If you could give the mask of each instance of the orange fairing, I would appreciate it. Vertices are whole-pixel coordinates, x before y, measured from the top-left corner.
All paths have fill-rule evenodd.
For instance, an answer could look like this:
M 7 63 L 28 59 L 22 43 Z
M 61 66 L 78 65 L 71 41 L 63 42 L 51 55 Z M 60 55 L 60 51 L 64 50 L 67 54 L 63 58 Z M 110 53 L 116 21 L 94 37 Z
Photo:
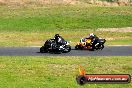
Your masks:
M 81 42 L 83 43 L 79 43 L 80 46 L 85 46 L 85 42 Z
M 80 65 L 79 70 L 80 75 L 85 75 L 85 69 L 81 66 Z

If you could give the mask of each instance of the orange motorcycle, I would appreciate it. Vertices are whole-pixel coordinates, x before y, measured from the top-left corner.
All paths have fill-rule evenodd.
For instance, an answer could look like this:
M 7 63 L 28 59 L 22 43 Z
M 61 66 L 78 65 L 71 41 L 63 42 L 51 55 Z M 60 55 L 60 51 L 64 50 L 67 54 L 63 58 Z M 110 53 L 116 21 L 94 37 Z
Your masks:
M 79 43 L 77 43 L 77 45 L 75 47 L 76 50 L 93 50 L 91 51 L 98 50 L 102 50 L 104 47 L 104 43 L 107 41 L 104 39 L 99 39 L 97 43 L 95 44 L 93 44 L 93 40 L 89 39 L 91 38 L 87 38 L 85 39 L 81 39 Z

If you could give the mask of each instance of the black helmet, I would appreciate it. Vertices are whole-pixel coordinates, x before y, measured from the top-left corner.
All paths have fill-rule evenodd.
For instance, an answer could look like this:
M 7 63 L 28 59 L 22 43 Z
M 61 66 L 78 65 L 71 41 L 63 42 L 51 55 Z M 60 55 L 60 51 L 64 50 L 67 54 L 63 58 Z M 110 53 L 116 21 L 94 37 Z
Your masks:
M 60 35 L 59 34 L 55 34 L 55 37 L 59 37 Z

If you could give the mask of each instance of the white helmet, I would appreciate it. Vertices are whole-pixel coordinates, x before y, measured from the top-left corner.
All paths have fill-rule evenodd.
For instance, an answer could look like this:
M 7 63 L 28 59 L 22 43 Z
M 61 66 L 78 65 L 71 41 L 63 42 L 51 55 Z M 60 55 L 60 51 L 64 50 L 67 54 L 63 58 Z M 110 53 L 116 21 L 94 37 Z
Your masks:
M 90 33 L 89 36 L 92 37 L 95 35 L 92 33 Z

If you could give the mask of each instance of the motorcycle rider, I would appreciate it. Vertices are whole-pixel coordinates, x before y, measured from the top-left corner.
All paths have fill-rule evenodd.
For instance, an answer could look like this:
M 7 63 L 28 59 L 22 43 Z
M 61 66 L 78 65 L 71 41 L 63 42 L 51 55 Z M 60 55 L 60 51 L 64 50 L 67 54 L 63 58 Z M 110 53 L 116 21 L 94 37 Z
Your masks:
M 89 36 L 81 39 L 80 42 L 86 42 L 87 39 L 91 39 L 93 42 L 94 39 L 97 40 L 99 39 L 97 36 L 92 33 L 90 33 Z
M 99 44 L 99 38 L 95 35 L 92 33 L 90 33 L 88 38 L 91 39 L 92 43 L 92 46 L 95 47 Z
M 66 40 L 65 42 L 64 38 L 62 38 L 59 34 L 55 34 L 54 38 L 57 45 L 61 45 L 60 46 L 65 44 Z

